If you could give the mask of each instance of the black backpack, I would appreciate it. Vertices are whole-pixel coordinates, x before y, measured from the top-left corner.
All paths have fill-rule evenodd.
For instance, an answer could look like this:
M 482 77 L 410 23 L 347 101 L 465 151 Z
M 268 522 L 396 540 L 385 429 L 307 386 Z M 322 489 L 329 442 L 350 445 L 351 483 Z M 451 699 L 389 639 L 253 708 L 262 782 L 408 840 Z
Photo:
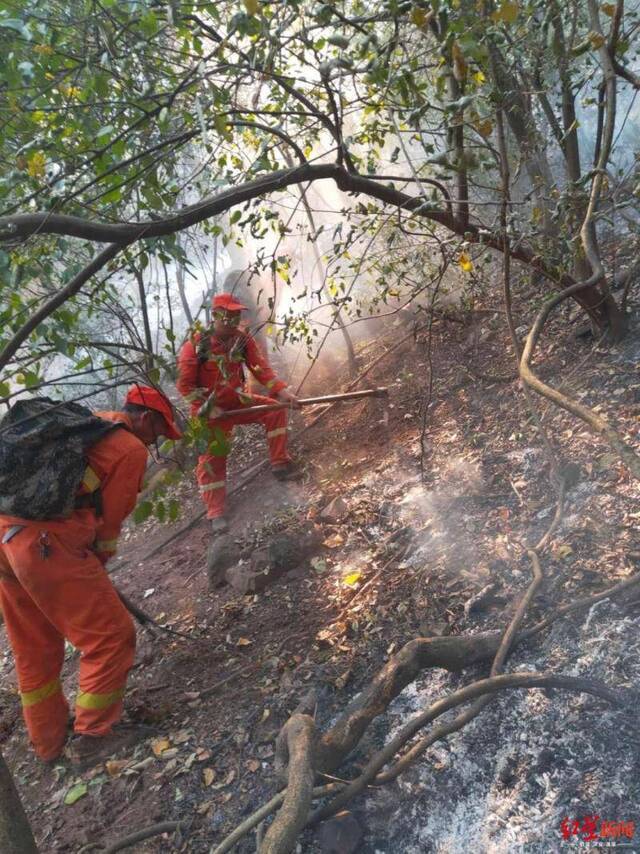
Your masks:
M 92 506 L 99 508 L 99 480 L 87 463 L 86 450 L 114 429 L 125 425 L 105 420 L 93 415 L 88 408 L 72 402 L 58 402 L 46 397 L 19 400 L 0 421 L 0 513 L 32 520 L 47 520 L 68 517 L 75 507 Z M 84 501 L 76 496 L 82 483 L 97 501 Z

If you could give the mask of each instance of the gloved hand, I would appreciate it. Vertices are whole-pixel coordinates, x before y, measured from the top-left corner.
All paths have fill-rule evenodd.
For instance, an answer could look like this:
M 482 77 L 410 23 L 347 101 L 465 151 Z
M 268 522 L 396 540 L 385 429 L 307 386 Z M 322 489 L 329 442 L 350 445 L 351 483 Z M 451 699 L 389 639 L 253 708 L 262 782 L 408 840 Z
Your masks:
M 296 395 L 288 389 L 284 388 L 279 392 L 277 396 L 278 400 L 282 402 L 287 403 L 294 408 L 301 408 L 301 405 Z
M 208 400 L 200 407 L 197 414 L 200 418 L 214 419 L 220 417 L 224 411 L 219 407 L 214 405 L 213 400 Z

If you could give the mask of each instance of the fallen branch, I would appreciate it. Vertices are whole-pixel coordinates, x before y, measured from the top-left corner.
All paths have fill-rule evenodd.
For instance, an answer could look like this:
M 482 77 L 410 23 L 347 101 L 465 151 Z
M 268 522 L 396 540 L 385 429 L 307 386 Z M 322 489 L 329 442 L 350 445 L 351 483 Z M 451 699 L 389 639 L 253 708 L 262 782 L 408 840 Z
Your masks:
M 154 836 L 178 830 L 185 823 L 177 821 L 165 821 L 149 826 L 120 839 L 108 846 L 102 854 L 113 854 L 124 849 L 132 846 L 139 842 Z

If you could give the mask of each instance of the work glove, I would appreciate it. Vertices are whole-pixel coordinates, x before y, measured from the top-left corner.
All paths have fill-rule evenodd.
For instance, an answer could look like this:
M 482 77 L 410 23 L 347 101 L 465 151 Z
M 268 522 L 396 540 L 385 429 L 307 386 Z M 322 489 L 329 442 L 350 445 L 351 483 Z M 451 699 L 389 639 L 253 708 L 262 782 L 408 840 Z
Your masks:
M 224 411 L 221 408 L 215 405 L 213 399 L 205 401 L 198 410 L 197 415 L 202 418 L 213 419 L 220 417 Z
M 289 404 L 293 408 L 301 408 L 300 402 L 296 395 L 288 389 L 284 388 L 278 393 L 277 397 L 279 401 Z

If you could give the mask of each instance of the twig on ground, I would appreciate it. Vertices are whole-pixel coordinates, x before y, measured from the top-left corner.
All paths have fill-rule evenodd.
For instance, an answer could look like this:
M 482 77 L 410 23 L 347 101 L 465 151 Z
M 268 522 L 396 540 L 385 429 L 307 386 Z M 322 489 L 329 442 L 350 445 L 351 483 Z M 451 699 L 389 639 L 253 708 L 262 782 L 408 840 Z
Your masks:
M 108 846 L 102 854 L 113 854 L 154 836 L 175 831 L 183 828 L 185 822 L 173 821 L 165 821 L 149 826 L 120 839 Z

